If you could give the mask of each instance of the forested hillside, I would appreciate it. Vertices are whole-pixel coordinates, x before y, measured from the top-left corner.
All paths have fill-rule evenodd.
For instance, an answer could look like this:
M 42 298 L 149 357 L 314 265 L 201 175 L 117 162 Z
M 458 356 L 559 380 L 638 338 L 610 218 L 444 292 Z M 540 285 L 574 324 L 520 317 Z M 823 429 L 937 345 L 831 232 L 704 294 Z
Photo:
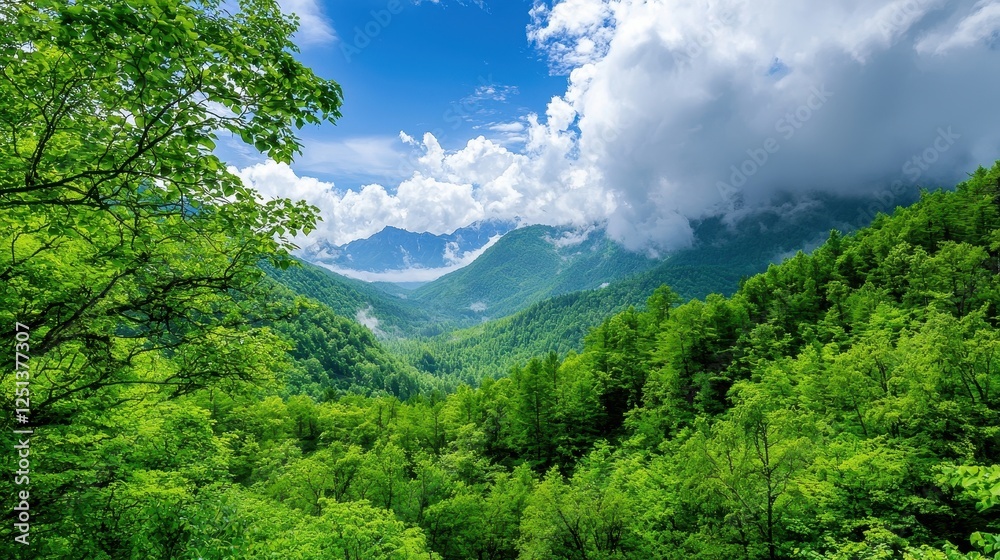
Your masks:
M 409 300 L 405 289 L 397 288 L 395 295 L 385 288 L 345 277 L 312 264 L 299 261 L 297 265 L 281 270 L 263 265 L 269 276 L 296 293 L 319 301 L 338 314 L 366 323 L 372 332 L 390 337 L 429 336 L 435 335 L 461 319 L 460 314 L 427 308 Z
M 819 245 L 831 229 L 848 226 L 864 204 L 856 200 L 821 199 L 805 204 L 791 204 L 749 214 L 744 218 L 728 224 L 717 218 L 706 219 L 694 226 L 695 242 L 693 247 L 673 252 L 654 267 L 596 289 L 582 290 L 543 300 L 509 316 L 464 329 L 448 331 L 435 337 L 389 341 L 389 345 L 416 367 L 430 374 L 475 385 L 483 376 L 504 376 L 512 366 L 534 356 L 554 351 L 561 355 L 571 350 L 580 351 L 586 334 L 609 316 L 630 307 L 642 307 L 658 286 L 669 285 L 683 301 L 702 299 L 713 293 L 729 295 L 737 289 L 742 279 L 764 270 L 768 265 L 801 248 Z
M 507 234 L 469 265 L 415 290 L 412 298 L 430 307 L 462 313 L 469 321 L 477 322 L 490 317 L 503 317 L 525 308 L 531 304 L 556 295 L 597 287 L 653 267 L 657 261 L 644 255 L 630 252 L 604 235 L 603 231 L 577 232 L 567 229 L 536 225 L 514 230 Z
M 293 361 L 285 373 L 283 396 L 294 394 L 306 394 L 319 401 L 331 400 L 346 394 L 375 395 L 391 395 L 404 399 L 448 386 L 441 380 L 421 372 L 385 350 L 369 329 L 348 318 L 339 315 L 318 301 L 297 297 L 286 288 L 275 286 L 277 304 L 284 306 L 285 312 L 269 326 L 286 338 L 289 344 L 288 352 Z
M 410 400 L 352 398 L 324 404 L 271 400 L 269 411 L 256 404 L 232 417 L 282 419 L 284 428 L 254 434 L 261 449 L 289 446 L 303 452 L 269 467 L 251 466 L 245 479 L 225 496 L 239 537 L 211 533 L 198 542 L 265 546 L 252 535 L 280 527 L 285 550 L 311 557 L 328 544 L 318 537 L 324 526 L 355 508 L 354 518 L 386 531 L 391 538 L 357 542 L 360 558 L 426 547 L 446 558 L 889 558 L 963 558 L 948 542 L 964 549 L 991 541 L 985 532 L 997 530 L 995 470 L 952 465 L 988 465 L 997 462 L 996 421 L 997 282 L 1000 188 L 1000 167 L 980 171 L 954 193 L 929 193 L 922 202 L 849 237 L 835 234 L 810 256 L 802 254 L 747 280 L 731 298 L 715 296 L 678 306 L 669 288 L 659 289 L 644 312 L 620 312 L 590 334 L 582 354 L 539 356 L 514 369 L 510 376 L 450 395 Z M 263 529 L 263 518 L 287 520 Z M 266 518 L 254 511 L 265 504 L 272 509 Z
M 331 553 L 352 558 L 428 557 L 457 558 L 966 558 L 955 549 L 988 542 L 1000 519 L 993 509 L 996 471 L 973 466 L 996 464 L 997 309 L 1000 163 L 992 171 L 980 170 L 955 192 L 931 192 L 918 204 L 847 238 L 836 233 L 811 255 L 800 254 L 745 281 L 732 297 L 713 296 L 676 306 L 677 296 L 667 286 L 657 290 L 644 310 L 618 313 L 588 335 L 583 353 L 532 357 L 501 380 L 485 379 L 481 386 L 409 398 L 345 396 L 324 402 L 302 395 L 281 398 L 265 390 L 227 395 L 207 388 L 145 406 L 133 425 L 90 451 L 100 465 L 126 441 L 132 451 L 117 461 L 113 494 L 68 494 L 89 513 L 85 521 L 63 509 L 46 519 L 62 554 L 78 549 L 100 558 L 110 550 L 136 557 L 324 557 Z M 37 485 L 43 494 L 59 480 L 44 476 Z M 114 415 L 140 412 L 134 405 L 124 405 Z

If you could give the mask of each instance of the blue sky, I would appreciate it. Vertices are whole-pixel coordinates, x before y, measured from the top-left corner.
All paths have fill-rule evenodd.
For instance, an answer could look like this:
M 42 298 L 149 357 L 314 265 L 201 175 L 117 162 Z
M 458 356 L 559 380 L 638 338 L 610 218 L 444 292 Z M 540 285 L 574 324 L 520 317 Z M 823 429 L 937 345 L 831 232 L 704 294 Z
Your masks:
M 797 0 L 484 0 L 278 0 L 284 10 L 301 16 L 301 59 L 322 75 L 341 82 L 345 95 L 344 116 L 337 125 L 302 130 L 303 153 L 291 167 L 271 162 L 232 141 L 220 141 L 220 153 L 243 179 L 265 195 L 307 200 L 320 209 L 323 221 L 302 247 L 321 240 L 338 245 L 369 236 L 388 226 L 440 234 L 486 219 L 586 227 L 599 223 L 626 248 L 660 254 L 693 243 L 691 221 L 715 214 L 734 220 L 793 195 L 789 213 L 823 194 L 872 197 L 885 212 L 920 189 L 952 186 L 979 165 L 991 165 L 1000 155 L 997 92 L 1000 88 L 1000 14 L 1000 0 L 830 0 L 820 3 Z
M 291 5 L 317 15 L 303 18 L 303 27 L 328 28 L 329 33 L 307 28 L 299 35 L 300 59 L 320 75 L 338 81 L 344 90 L 343 118 L 336 124 L 304 129 L 300 134 L 306 144 L 348 142 L 362 150 L 366 145 L 374 157 L 391 158 L 385 147 L 388 142 L 403 148 L 400 131 L 419 137 L 431 131 L 446 149 L 458 149 L 475 136 L 498 137 L 491 125 L 516 121 L 531 112 L 543 112 L 551 97 L 565 92 L 566 76 L 551 75 L 545 56 L 530 45 L 526 37 L 531 0 L 490 1 L 482 4 L 445 0 L 416 4 L 411 0 L 324 0 L 315 2 L 295 2 Z M 335 182 L 338 188 L 356 188 L 367 182 L 400 179 L 378 170 L 356 170 L 346 162 L 341 170 L 303 163 L 292 167 L 315 178 Z
M 384 134 L 395 135 L 402 129 L 416 135 L 424 130 L 441 130 L 439 138 L 446 146 L 467 140 L 473 132 L 470 127 L 500 120 L 512 120 L 531 110 L 543 110 L 548 100 L 565 89 L 566 78 L 550 76 L 543 56 L 528 45 L 526 34 L 530 2 L 523 0 L 494 1 L 481 7 L 474 4 L 461 5 L 453 0 L 415 5 L 398 0 L 401 10 L 383 28 L 371 12 L 387 14 L 390 2 L 383 0 L 325 2 L 324 8 L 340 40 L 339 44 L 305 49 L 303 60 L 324 75 L 338 80 L 345 89 L 344 117 L 339 124 L 340 133 L 346 135 Z M 478 105 L 465 102 L 483 85 L 513 88 L 506 103 L 495 103 L 486 97 Z M 368 39 L 366 30 L 379 30 L 367 47 L 362 47 Z

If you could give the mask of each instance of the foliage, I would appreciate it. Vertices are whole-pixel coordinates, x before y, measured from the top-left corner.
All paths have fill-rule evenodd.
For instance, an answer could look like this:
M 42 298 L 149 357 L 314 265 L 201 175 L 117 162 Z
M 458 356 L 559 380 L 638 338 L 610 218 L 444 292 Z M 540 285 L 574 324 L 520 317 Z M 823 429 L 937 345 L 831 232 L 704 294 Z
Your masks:
M 342 316 L 353 318 L 365 315 L 375 318 L 377 322 L 371 330 L 383 338 L 419 335 L 433 336 L 448 326 L 455 319 L 441 314 L 435 314 L 412 302 L 360 281 L 350 279 L 308 263 L 299 261 L 297 266 L 280 269 L 264 265 L 265 271 L 279 283 L 297 293 L 318 301 Z
M 600 232 L 588 231 L 578 235 L 583 239 L 560 237 L 558 228 L 536 225 L 517 229 L 508 233 L 469 265 L 414 290 L 412 297 L 417 301 L 438 309 L 457 311 L 475 322 L 485 317 L 504 317 L 545 299 L 567 293 L 591 289 L 651 268 L 657 261 L 642 254 L 630 252 Z
M 423 375 L 387 352 L 367 329 L 266 279 L 260 261 L 277 270 L 289 263 L 290 238 L 313 225 L 314 209 L 289 201 L 260 202 L 209 153 L 217 130 L 229 130 L 280 161 L 296 151 L 292 127 L 337 116 L 340 89 L 297 64 L 289 38 L 295 27 L 271 1 L 245 0 L 232 15 L 218 3 L 160 0 L 134 5 L 87 1 L 4 4 L 0 18 L 17 24 L 3 34 L 0 123 L 14 132 L 0 140 L 3 255 L 2 330 L 29 332 L 31 545 L 16 544 L 13 511 L 5 511 L 1 551 L 8 558 L 442 558 L 962 559 L 997 556 L 1000 351 L 1000 166 L 978 170 L 953 192 L 927 192 L 918 203 L 847 237 L 835 231 L 812 254 L 799 253 L 742 282 L 731 296 L 712 295 L 685 303 L 669 287 L 650 288 L 644 307 L 624 306 L 595 321 L 574 352 L 553 348 L 510 360 L 509 375 L 474 377 L 475 385 L 431 380 L 428 371 L 460 378 L 453 356 L 419 348 Z M 5 353 L 0 403 L 14 409 L 16 363 Z M 8 470 L 0 481 L 4 496 L 24 489 Z M 16 444 L 9 417 L 1 427 L 9 450 Z M 330 288 L 328 304 L 360 294 Z M 493 351 L 534 346 L 504 339 Z

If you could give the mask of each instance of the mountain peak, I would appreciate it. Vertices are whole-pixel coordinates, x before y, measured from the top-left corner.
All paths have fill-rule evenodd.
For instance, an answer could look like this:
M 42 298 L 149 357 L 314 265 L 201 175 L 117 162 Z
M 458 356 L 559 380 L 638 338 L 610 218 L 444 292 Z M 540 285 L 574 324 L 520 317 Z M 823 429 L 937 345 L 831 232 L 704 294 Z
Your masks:
M 452 266 L 464 256 L 484 248 L 496 235 L 504 235 L 516 227 L 516 222 L 500 220 L 483 220 L 458 229 L 449 234 L 434 234 L 427 232 L 412 232 L 389 224 L 379 232 L 365 239 L 356 240 L 341 246 L 333 246 L 327 242 L 321 241 L 303 251 L 303 257 L 311 262 L 333 266 L 343 270 L 378 273 L 414 269 L 434 269 Z

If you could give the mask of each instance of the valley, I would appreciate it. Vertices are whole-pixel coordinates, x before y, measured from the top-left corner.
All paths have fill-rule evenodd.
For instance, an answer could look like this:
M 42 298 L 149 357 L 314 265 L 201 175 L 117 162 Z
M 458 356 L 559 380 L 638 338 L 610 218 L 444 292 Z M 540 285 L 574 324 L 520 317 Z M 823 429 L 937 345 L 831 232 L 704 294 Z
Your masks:
M 329 0 L 27 0 L 0 3 L 0 497 L 0 559 L 19 560 L 997 560 L 1000 552 L 1000 137 L 995 125 L 1000 7 L 996 1 L 769 3 L 614 0 L 333 2 Z
M 437 377 L 476 385 L 484 376 L 504 377 L 514 365 L 552 350 L 562 355 L 571 350 L 579 351 L 588 332 L 607 317 L 631 307 L 641 308 L 657 287 L 669 284 L 682 301 L 702 299 L 713 293 L 731 295 L 742 280 L 801 250 L 810 250 L 824 241 L 832 229 L 844 229 L 857 215 L 866 200 L 828 199 L 796 204 L 794 216 L 775 209 L 752 213 L 738 223 L 728 224 L 715 217 L 695 224 L 696 245 L 659 258 L 630 252 L 606 236 L 599 226 L 581 229 L 532 226 L 512 230 L 491 245 L 481 256 L 465 267 L 411 290 L 391 283 L 363 283 L 308 264 L 271 275 L 286 286 L 366 325 L 386 346 L 417 369 Z M 411 243 L 431 235 L 392 233 L 396 243 L 408 236 Z M 382 240 L 372 243 L 394 253 L 396 245 Z M 380 259 L 376 250 L 371 259 Z

